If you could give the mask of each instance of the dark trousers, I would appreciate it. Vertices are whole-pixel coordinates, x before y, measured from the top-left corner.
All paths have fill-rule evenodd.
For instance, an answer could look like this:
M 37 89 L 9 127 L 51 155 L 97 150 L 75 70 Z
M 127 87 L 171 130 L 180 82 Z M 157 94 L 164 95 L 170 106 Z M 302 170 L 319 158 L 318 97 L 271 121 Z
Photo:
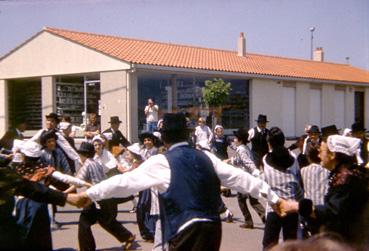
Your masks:
M 96 246 L 94 238 L 91 230 L 91 226 L 97 223 L 108 232 L 121 242 L 127 241 L 132 235 L 132 233 L 124 227 L 116 220 L 117 212 L 117 204 L 114 199 L 110 199 L 99 202 L 100 209 L 96 208 L 95 204 L 83 209 L 80 216 L 79 220 L 78 231 L 78 238 L 79 242 L 80 250 L 95 250 Z
M 16 206 L 16 216 L 17 224 L 25 227 L 24 246 L 29 250 L 52 250 L 52 239 L 51 235 L 49 215 L 47 205 L 46 203 L 37 202 L 27 198 L 23 198 L 18 200 Z
M 289 214 L 285 217 L 279 217 L 275 212 L 271 212 L 267 214 L 267 216 L 263 239 L 263 248 L 266 249 L 278 244 L 279 236 L 281 229 L 283 234 L 283 240 L 293 239 L 297 239 L 298 217 L 298 213 Z
M 171 240 L 169 242 L 169 251 L 218 251 L 220 247 L 221 241 L 222 230 L 220 222 L 195 222 L 186 228 L 177 235 Z
M 257 199 L 254 198 L 247 194 L 245 194 L 237 193 L 238 204 L 243 215 L 245 220 L 245 223 L 249 224 L 253 224 L 253 222 L 252 217 L 247 205 L 246 200 L 249 199 L 251 205 L 260 217 L 264 223 L 265 221 L 265 209 L 260 203 Z
M 220 203 L 218 211 L 220 215 L 221 214 L 225 212 L 226 212 L 227 208 L 223 200 L 221 198 L 221 203 Z

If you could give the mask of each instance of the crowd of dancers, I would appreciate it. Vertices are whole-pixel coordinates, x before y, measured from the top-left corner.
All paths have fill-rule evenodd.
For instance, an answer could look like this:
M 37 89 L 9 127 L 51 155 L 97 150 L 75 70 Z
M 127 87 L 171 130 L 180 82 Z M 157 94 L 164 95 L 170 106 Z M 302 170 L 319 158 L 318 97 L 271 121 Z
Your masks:
M 116 115 L 110 118 L 108 130 L 101 130 L 96 113 L 89 114 L 89 121 L 84 130 L 84 139 L 77 150 L 74 141 L 76 133 L 68 116 L 60 117 L 53 112 L 46 116 L 46 125 L 28 140 L 22 135 L 26 128 L 26 118 L 19 118 L 0 140 L 1 151 L 0 160 L 0 250 L 52 250 L 51 228 L 57 228 L 60 224 L 54 219 L 58 207 L 68 203 L 82 208 L 78 225 L 79 250 L 96 250 L 96 244 L 90 227 L 97 223 L 120 242 L 126 251 L 135 246 L 136 236 L 116 220 L 118 203 L 132 203 L 132 213 L 136 213 L 139 231 L 142 239 L 153 243 L 153 250 L 219 250 L 221 239 L 221 219 L 233 223 L 233 214 L 223 202 L 221 194 L 227 196 L 236 190 L 238 204 L 244 218 L 241 228 L 253 229 L 254 225 L 246 200 L 251 205 L 265 225 L 262 243 L 264 250 L 290 250 L 292 246 L 301 248 L 314 245 L 310 241 L 323 233 L 329 233 L 329 240 L 343 249 L 364 250 L 369 249 L 369 209 L 368 142 L 365 136 L 366 130 L 361 122 L 355 123 L 341 135 L 335 126 L 319 127 L 311 124 L 305 128 L 306 133 L 287 148 L 283 131 L 277 127 L 267 128 L 268 121 L 266 115 L 259 114 L 254 128 L 240 128 L 227 137 L 221 124 L 212 129 L 207 126 L 205 118 L 199 117 L 195 126 L 184 114 L 165 114 L 162 119 L 150 124 L 145 132 L 139 134 L 139 142 L 132 143 L 127 140 L 118 128 L 122 122 Z M 263 198 L 267 200 L 266 208 L 258 201 Z M 278 244 L 281 231 L 284 242 Z

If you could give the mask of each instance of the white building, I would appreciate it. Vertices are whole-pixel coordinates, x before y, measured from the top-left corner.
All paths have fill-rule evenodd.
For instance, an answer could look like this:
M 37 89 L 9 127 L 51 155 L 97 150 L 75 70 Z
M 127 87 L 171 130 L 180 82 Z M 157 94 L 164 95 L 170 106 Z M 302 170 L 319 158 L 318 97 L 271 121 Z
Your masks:
M 101 113 L 101 127 L 107 129 L 110 116 L 119 116 L 122 121 L 121 130 L 130 140 L 136 140 L 138 132 L 143 128 L 144 118 L 143 110 L 148 97 L 154 97 L 162 112 L 186 111 L 194 118 L 201 114 L 206 114 L 201 97 L 201 89 L 205 80 L 220 77 L 233 84 L 231 96 L 223 111 L 222 121 L 225 128 L 252 127 L 258 114 L 267 114 L 270 126 L 280 126 L 288 136 L 297 136 L 303 133 L 305 124 L 314 124 L 321 126 L 336 124 L 338 128 L 350 127 L 356 118 L 363 121 L 369 127 L 369 116 L 365 115 L 369 108 L 369 72 L 349 65 L 323 62 L 323 52 L 321 48 L 317 49 L 314 61 L 253 54 L 246 51 L 244 35 L 240 35 L 237 52 L 131 39 L 50 28 L 45 28 L 0 59 L 0 134 L 4 133 L 16 116 L 25 115 L 30 119 L 29 128 L 35 130 L 42 127 L 45 115 L 52 111 L 71 115 L 75 123 L 82 123 L 82 111 L 95 111 Z

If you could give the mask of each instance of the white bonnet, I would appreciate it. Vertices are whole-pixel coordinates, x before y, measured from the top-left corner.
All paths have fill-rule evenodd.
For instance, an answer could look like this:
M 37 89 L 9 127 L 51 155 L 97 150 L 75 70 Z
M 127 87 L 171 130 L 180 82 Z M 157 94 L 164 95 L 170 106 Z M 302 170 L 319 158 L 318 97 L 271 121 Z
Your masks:
M 13 147 L 13 150 L 17 151 L 17 150 L 21 151 L 24 155 L 28 157 L 37 158 L 41 156 L 41 146 L 37 142 L 30 140 L 26 141 L 20 142 L 19 141 L 15 142 L 16 146 Z
M 357 152 L 360 146 L 360 139 L 355 138 L 351 137 L 348 137 L 340 135 L 332 135 L 327 138 L 327 144 L 329 151 L 334 152 L 339 152 L 349 156 L 354 156 Z
M 141 149 L 139 143 L 134 143 L 127 147 L 127 148 L 129 151 L 138 155 L 140 155 L 140 151 Z
M 214 131 L 215 133 L 218 128 L 224 129 L 223 126 L 219 125 L 216 125 L 214 129 Z
M 95 135 L 92 140 L 92 142 L 99 141 L 103 144 L 105 143 L 105 139 L 99 135 Z
M 159 139 L 160 141 L 161 139 L 161 133 L 157 131 L 153 132 L 153 135 Z
M 24 140 L 14 139 L 13 144 L 12 151 L 15 152 L 20 151 L 22 146 L 26 141 Z
M 345 128 L 343 131 L 342 135 L 345 136 L 349 136 L 352 132 L 353 131 L 349 128 Z

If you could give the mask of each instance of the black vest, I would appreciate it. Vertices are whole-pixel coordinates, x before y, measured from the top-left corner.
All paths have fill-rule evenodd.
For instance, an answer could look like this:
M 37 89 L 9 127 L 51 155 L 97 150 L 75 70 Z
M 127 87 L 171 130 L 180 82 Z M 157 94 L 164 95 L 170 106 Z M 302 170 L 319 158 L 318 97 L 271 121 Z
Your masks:
M 206 154 L 200 151 L 187 146 L 179 146 L 167 152 L 165 155 L 169 163 L 171 174 L 170 184 L 166 192 L 159 194 L 160 210 L 160 216 L 162 223 L 163 238 L 166 243 L 175 236 L 182 225 L 192 219 L 197 218 L 205 218 L 219 223 L 220 219 L 218 209 L 221 203 L 220 192 L 220 181 L 214 169 L 213 164 Z
M 222 138 L 218 138 L 214 137 L 212 140 L 212 150 L 215 155 L 222 160 L 227 159 L 228 157 L 227 149 L 228 145 L 229 145 L 226 137 L 224 135 Z
M 257 129 L 257 127 L 254 127 L 254 136 L 251 140 L 252 148 L 251 150 L 254 152 L 258 153 L 262 156 L 266 154 L 269 150 L 266 138 L 269 130 L 267 128 L 263 129 L 260 133 Z

